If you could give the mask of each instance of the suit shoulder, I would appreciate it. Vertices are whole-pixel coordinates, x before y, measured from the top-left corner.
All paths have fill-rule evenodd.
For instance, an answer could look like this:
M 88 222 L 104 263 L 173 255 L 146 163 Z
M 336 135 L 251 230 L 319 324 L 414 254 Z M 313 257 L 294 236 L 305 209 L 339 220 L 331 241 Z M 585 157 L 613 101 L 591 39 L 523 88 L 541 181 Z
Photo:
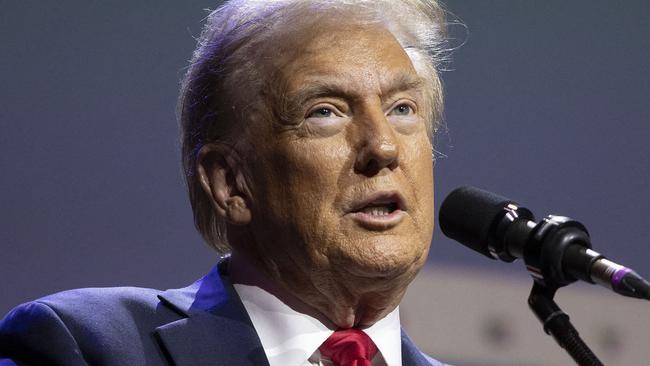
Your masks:
M 114 314 L 121 311 L 143 311 L 156 307 L 159 302 L 157 296 L 161 291 L 152 289 L 131 287 L 114 287 L 112 288 L 84 288 L 64 291 L 43 297 L 20 305 L 15 308 L 3 319 L 2 324 L 19 319 L 28 322 L 49 319 L 52 315 L 64 321 L 68 318 L 82 318 L 86 315 L 95 319 L 108 312 Z
M 140 333 L 142 328 L 150 329 L 171 319 L 175 314 L 166 307 L 162 306 L 158 296 L 162 291 L 153 289 L 132 287 L 114 287 L 110 288 L 85 288 L 65 291 L 44 297 L 34 301 L 48 306 L 66 323 L 73 333 L 80 331 L 97 334 L 124 333 Z
M 161 291 L 152 289 L 129 287 L 90 288 L 65 291 L 51 295 L 20 305 L 12 310 L 0 323 L 0 359 L 4 356 L 19 360 L 30 360 L 40 364 L 84 364 L 81 355 L 94 361 L 116 359 L 145 361 L 156 347 L 153 333 L 156 327 L 179 319 L 179 315 L 161 303 L 157 296 Z M 65 357 L 54 362 L 51 358 Z
M 10 357 L 14 360 L 29 363 L 41 363 L 46 362 L 54 364 L 84 364 L 83 358 L 76 342 L 63 322 L 53 309 L 43 303 L 35 302 L 29 302 L 14 308 L 0 323 L 0 357 Z M 50 349 L 58 349 L 62 352 L 52 355 Z
M 159 301 L 157 296 L 163 292 L 155 289 L 132 287 L 106 287 L 104 288 L 84 288 L 65 291 L 46 296 L 34 301 L 46 304 L 55 309 L 75 311 L 83 311 L 90 308 L 95 311 L 105 308 L 115 309 L 120 307 L 147 306 L 156 306 Z

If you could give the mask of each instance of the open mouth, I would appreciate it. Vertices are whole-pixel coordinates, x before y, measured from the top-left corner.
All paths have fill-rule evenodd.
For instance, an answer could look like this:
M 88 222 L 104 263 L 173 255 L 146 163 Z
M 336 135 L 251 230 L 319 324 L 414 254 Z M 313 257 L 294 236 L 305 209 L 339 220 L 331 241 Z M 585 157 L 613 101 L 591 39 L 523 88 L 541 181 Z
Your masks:
M 389 215 L 398 209 L 398 205 L 397 202 L 389 202 L 391 203 L 379 204 L 373 204 L 363 207 L 356 212 L 361 212 L 368 215 L 377 216 L 385 216 Z
M 403 218 L 406 212 L 406 207 L 404 198 L 397 192 L 378 192 L 368 196 L 354 204 L 348 214 L 359 224 L 367 229 L 376 230 L 382 230 L 390 228 L 398 224 Z

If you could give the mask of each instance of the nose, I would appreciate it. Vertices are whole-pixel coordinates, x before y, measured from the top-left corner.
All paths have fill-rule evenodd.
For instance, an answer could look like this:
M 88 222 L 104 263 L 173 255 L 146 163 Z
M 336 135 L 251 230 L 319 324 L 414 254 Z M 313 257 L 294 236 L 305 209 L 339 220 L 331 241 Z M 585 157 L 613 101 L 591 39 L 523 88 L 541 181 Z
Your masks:
M 379 110 L 363 115 L 358 121 L 356 158 L 354 167 L 356 172 L 368 176 L 372 176 L 377 174 L 381 171 L 386 168 L 393 170 L 399 165 L 399 152 L 397 140 L 395 132 L 384 116 L 383 111 Z

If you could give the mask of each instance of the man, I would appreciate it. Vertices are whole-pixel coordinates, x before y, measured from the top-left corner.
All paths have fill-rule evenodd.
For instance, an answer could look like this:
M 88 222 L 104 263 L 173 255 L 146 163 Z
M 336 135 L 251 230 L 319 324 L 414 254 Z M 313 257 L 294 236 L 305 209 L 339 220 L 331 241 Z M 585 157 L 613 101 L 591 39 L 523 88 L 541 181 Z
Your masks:
M 232 1 L 210 14 L 183 85 L 179 107 L 183 137 L 183 158 L 196 225 L 208 243 L 226 256 L 210 274 L 185 289 L 164 291 L 130 288 L 72 290 L 16 307 L 0 324 L 0 354 L 6 364 L 91 364 L 264 365 L 440 365 L 420 352 L 400 329 L 398 305 L 407 287 L 426 260 L 433 227 L 432 135 L 440 119 L 442 94 L 436 68 L 443 43 L 443 16 L 435 1 L 298 1 Z

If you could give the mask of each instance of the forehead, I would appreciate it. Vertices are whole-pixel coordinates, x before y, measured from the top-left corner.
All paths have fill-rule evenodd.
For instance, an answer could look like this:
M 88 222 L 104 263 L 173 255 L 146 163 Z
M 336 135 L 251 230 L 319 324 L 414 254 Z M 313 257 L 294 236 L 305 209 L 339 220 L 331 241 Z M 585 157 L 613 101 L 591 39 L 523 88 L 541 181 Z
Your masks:
M 313 27 L 303 32 L 297 32 L 286 38 L 280 50 L 281 57 L 275 59 L 281 63 L 275 68 L 289 92 L 309 84 L 327 82 L 340 84 L 349 91 L 381 93 L 395 83 L 396 79 L 400 82 L 419 79 L 410 59 L 393 35 L 382 27 L 366 25 L 330 26 Z

